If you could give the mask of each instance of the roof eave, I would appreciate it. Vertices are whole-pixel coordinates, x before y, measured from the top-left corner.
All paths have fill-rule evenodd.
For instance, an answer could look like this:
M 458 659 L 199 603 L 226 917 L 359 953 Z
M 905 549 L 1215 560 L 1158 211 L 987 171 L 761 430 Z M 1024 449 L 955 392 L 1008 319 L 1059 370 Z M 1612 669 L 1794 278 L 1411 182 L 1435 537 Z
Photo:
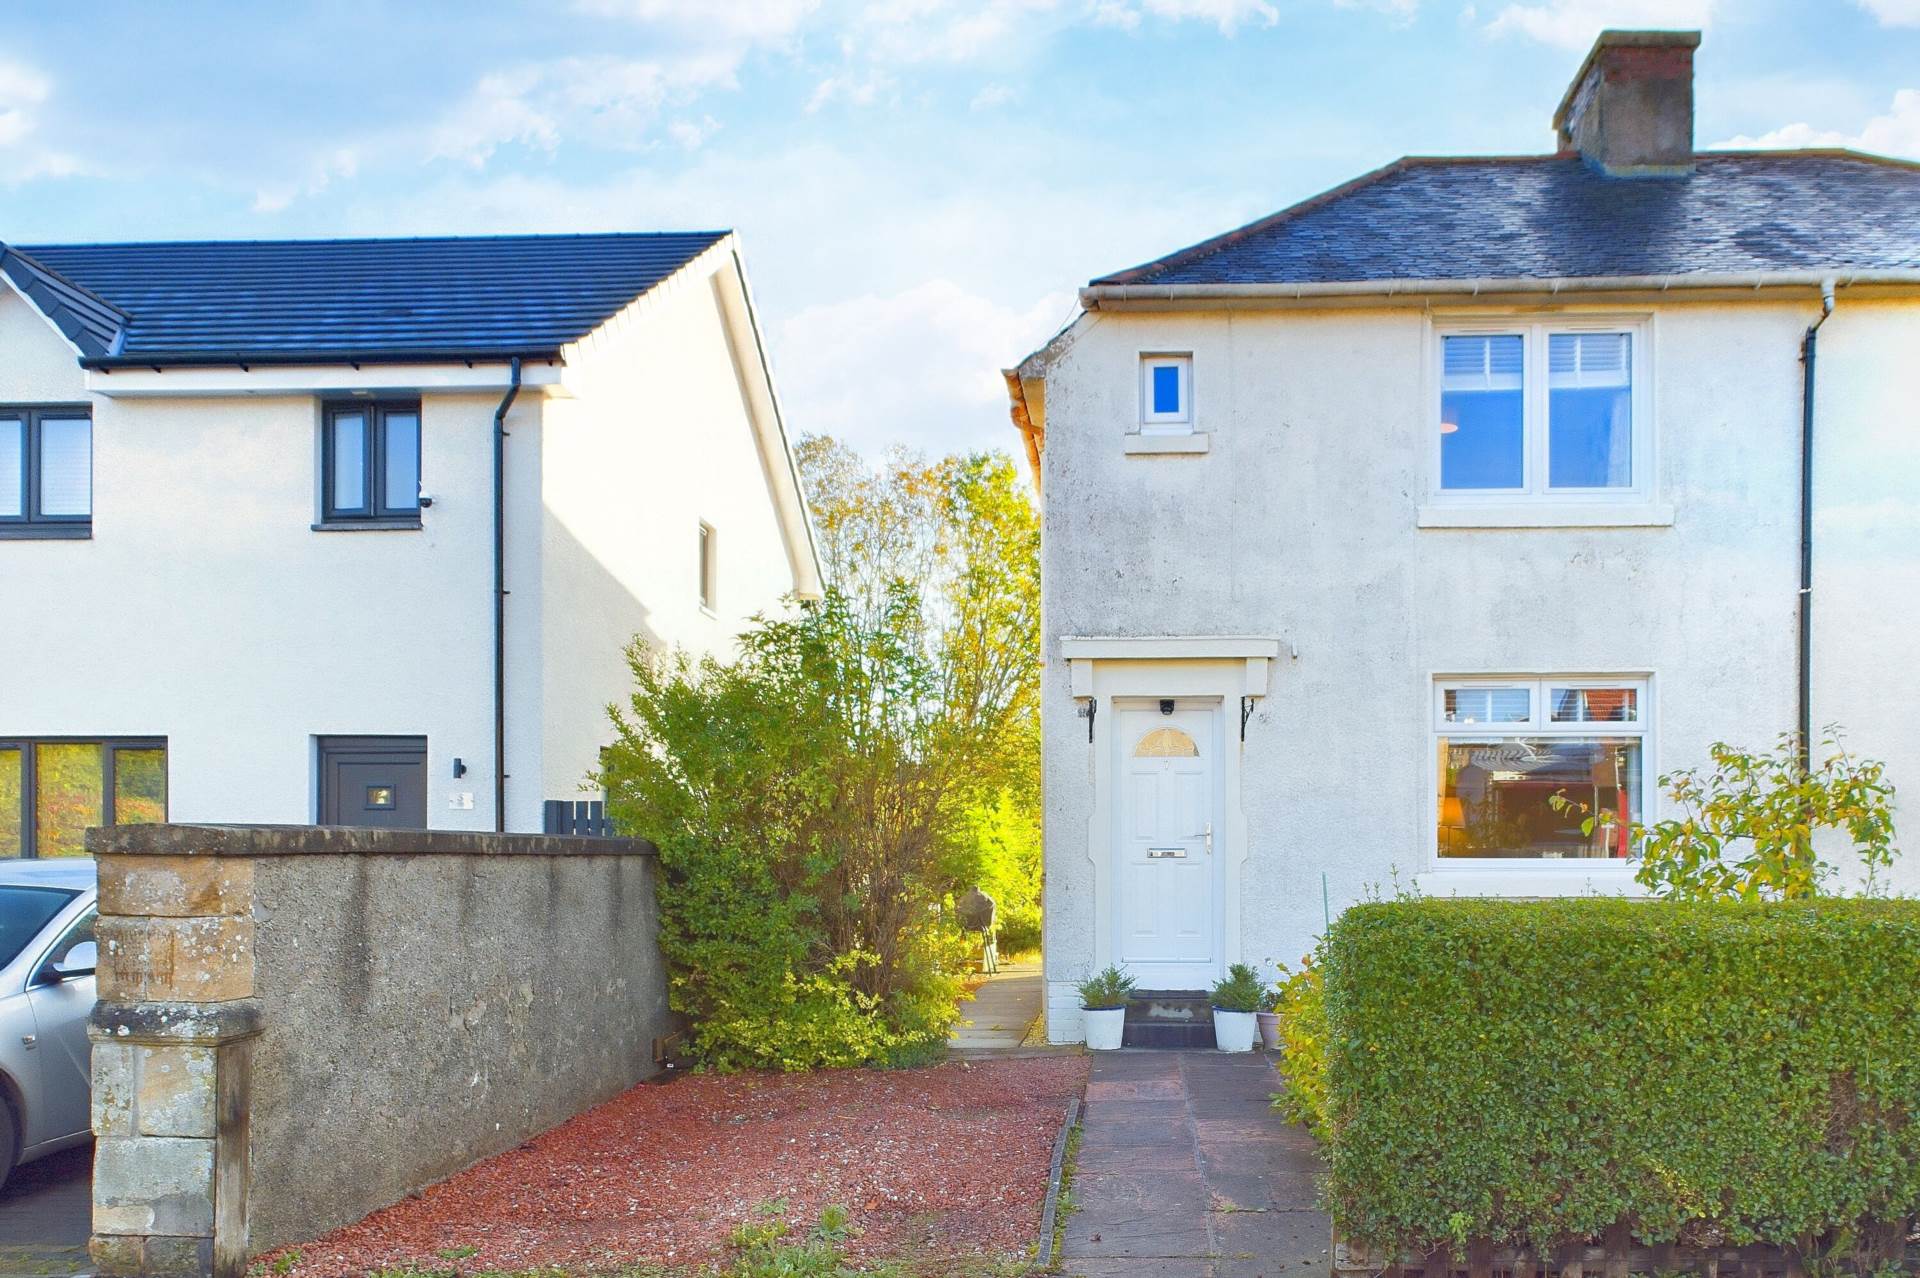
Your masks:
M 1178 284 L 1096 283 L 1079 290 L 1084 309 L 1163 309 L 1182 306 L 1250 304 L 1276 306 L 1325 300 L 1415 302 L 1438 297 L 1470 299 L 1520 295 L 1651 294 L 1690 294 L 1703 291 L 1746 293 L 1775 289 L 1876 286 L 1920 288 L 1920 267 L 1862 271 L 1827 270 L 1725 274 L 1703 273 L 1542 278 L 1534 277 Z
M 251 352 L 241 351 L 135 354 L 83 357 L 79 361 L 83 368 L 107 372 L 117 369 L 144 369 L 229 367 L 338 366 L 356 367 L 366 364 L 453 364 L 500 363 L 512 360 L 561 362 L 564 357 L 559 349 L 536 349 L 374 350 L 343 353 L 336 351 Z

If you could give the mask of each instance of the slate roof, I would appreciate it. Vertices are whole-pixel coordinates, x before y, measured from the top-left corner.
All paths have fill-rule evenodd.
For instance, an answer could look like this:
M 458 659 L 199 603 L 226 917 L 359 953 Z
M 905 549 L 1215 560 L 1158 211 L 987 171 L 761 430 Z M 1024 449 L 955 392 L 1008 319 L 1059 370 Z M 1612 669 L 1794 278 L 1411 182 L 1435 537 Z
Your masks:
M 726 231 L 676 233 L 293 241 L 228 241 L 0 247 L 0 268 L 82 350 L 82 362 L 91 366 L 459 359 L 554 356 L 721 239 Z
M 1699 153 L 1692 174 L 1676 177 L 1607 177 L 1576 156 L 1469 158 L 1406 158 L 1255 223 L 1142 266 L 1096 279 L 1092 284 L 1192 285 L 1760 274 L 1795 271 L 1849 272 L 1920 268 L 1920 165 L 1844 151 Z

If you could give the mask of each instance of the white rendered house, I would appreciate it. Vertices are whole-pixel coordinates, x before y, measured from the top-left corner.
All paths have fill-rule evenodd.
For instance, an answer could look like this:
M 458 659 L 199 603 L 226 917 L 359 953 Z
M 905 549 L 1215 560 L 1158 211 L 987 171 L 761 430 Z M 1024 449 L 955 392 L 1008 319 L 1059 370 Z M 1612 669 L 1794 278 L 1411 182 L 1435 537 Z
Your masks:
M 622 649 L 632 638 L 723 653 L 750 616 L 820 591 L 811 532 L 733 235 L 721 233 L 0 247 L 0 856 L 73 854 L 86 825 L 145 820 L 403 825 L 466 830 L 567 828 L 610 731 L 606 708 L 630 687 Z
M 1397 881 L 1431 894 L 1633 893 L 1631 848 L 1553 807 L 1557 793 L 1640 820 L 1660 816 L 1659 774 L 1705 761 L 1715 739 L 1762 747 L 1803 725 L 1844 724 L 1852 749 L 1887 761 L 1895 784 L 1920 791 L 1920 283 L 1920 166 L 1847 152 L 1695 153 L 1692 137 L 1692 33 L 1607 32 L 1581 68 L 1554 121 L 1560 149 L 1546 156 L 1404 159 L 1245 228 L 1086 286 L 1076 324 L 1007 375 L 1043 504 L 1046 966 L 1052 1039 L 1082 1037 L 1073 982 L 1110 962 L 1127 966 L 1145 990 L 1204 990 L 1230 962 L 1294 964 L 1345 906 Z

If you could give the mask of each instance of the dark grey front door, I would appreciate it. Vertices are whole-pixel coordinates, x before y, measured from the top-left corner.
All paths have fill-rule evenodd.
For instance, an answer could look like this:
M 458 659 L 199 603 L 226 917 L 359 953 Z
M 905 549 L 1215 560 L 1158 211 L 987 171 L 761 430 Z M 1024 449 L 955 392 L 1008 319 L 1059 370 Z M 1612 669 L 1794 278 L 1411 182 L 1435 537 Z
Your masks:
M 424 829 L 427 823 L 426 737 L 323 737 L 319 739 L 320 794 L 319 824 Z

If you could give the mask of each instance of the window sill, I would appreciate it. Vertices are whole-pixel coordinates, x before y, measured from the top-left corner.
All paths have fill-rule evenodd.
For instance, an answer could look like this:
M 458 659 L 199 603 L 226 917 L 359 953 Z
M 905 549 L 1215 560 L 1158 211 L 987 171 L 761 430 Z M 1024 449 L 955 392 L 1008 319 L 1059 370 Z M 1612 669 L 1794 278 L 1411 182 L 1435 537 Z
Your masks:
M 421 530 L 423 526 L 419 519 L 393 518 L 371 519 L 340 519 L 322 520 L 311 525 L 311 530 L 318 532 L 345 532 Z
M 23 524 L 0 524 L 0 540 L 87 540 L 92 538 L 91 523 L 27 523 Z
M 1123 448 L 1126 455 L 1204 454 L 1209 451 L 1210 435 L 1198 432 L 1190 434 L 1130 434 L 1125 437 Z
M 1586 503 L 1508 502 L 1479 504 L 1436 503 L 1419 506 L 1416 524 L 1422 528 L 1461 529 L 1656 527 L 1673 526 L 1676 511 L 1672 505 L 1638 502 L 1590 502 Z
M 1598 895 L 1640 897 L 1648 893 L 1634 878 L 1634 862 L 1582 862 L 1577 860 L 1525 866 L 1496 862 L 1481 866 L 1457 864 L 1432 867 L 1414 877 L 1415 890 L 1423 895 L 1500 898 L 1536 898 Z

